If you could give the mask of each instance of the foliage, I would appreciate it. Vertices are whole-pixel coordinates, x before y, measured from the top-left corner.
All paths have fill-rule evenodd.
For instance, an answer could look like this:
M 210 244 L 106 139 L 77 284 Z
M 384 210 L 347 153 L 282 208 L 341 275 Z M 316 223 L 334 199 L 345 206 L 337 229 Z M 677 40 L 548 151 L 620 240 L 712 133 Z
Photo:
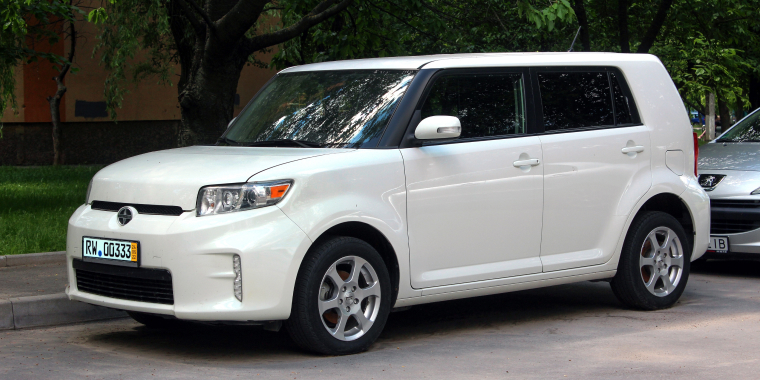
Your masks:
M 300 64 L 332 60 L 392 56 L 447 53 L 505 51 L 530 51 L 546 35 L 554 36 L 558 26 L 571 24 L 576 15 L 567 0 L 540 3 L 528 0 L 509 2 L 494 0 L 453 1 L 437 0 L 389 0 L 381 1 L 359 0 L 350 5 L 348 9 L 328 22 L 315 26 L 300 36 L 282 45 L 272 62 L 272 66 L 279 68 Z M 292 6 L 287 6 L 277 15 L 286 21 L 301 16 L 308 8 L 308 1 L 295 1 Z M 522 40 L 532 41 L 526 45 Z
M 0 23 L 2 27 L 0 31 L 0 114 L 4 112 L 9 105 L 15 111 L 18 107 L 15 92 L 16 85 L 15 70 L 19 65 L 45 60 L 59 67 L 70 64 L 65 57 L 38 49 L 38 45 L 46 46 L 56 44 L 62 37 L 64 23 L 74 21 L 76 15 L 85 13 L 71 1 L 61 0 L 0 0 Z M 90 15 L 99 12 L 98 8 L 91 10 Z M 0 123 L 0 138 L 2 131 Z
M 100 167 L 81 167 L 51 166 L 26 168 L 10 167 L 0 167 L 0 239 L 3 243 L 0 247 L 0 255 L 55 251 L 65 250 L 67 222 L 71 214 L 84 202 L 88 183 Z
M 173 85 L 169 79 L 174 73 L 174 66 L 179 62 L 169 23 L 170 19 L 165 0 L 120 0 L 110 1 L 98 10 L 90 13 L 89 20 L 101 26 L 95 50 L 100 56 L 100 62 L 106 68 L 108 75 L 105 81 L 104 94 L 112 119 L 116 116 L 116 109 L 120 107 L 127 91 L 123 83 L 127 81 L 135 83 L 150 77 L 157 77 L 159 82 L 168 85 Z M 144 54 L 144 59 L 137 59 L 138 54 Z
M 49 1 L 27 0 L 0 0 L 0 23 L 3 27 L 0 31 L 0 112 L 4 111 L 9 104 L 14 111 L 18 108 L 15 96 L 15 68 L 22 63 L 32 62 L 42 59 L 46 59 L 55 64 L 63 64 L 65 60 L 61 56 L 41 51 L 35 50 L 35 44 L 46 41 L 54 45 L 59 39 L 58 29 L 53 26 L 71 18 L 73 6 L 58 0 Z

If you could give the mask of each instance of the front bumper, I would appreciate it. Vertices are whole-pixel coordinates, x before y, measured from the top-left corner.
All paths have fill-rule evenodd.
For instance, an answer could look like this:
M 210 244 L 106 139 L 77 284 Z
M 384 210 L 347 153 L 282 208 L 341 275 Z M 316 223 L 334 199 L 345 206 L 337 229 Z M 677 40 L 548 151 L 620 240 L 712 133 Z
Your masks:
M 117 309 L 175 316 L 180 319 L 208 321 L 267 321 L 288 319 L 290 312 L 294 283 L 301 261 L 311 243 L 307 235 L 276 206 L 223 215 L 196 217 L 193 212 L 186 212 L 179 216 L 137 214 L 125 227 L 118 224 L 115 212 L 95 210 L 84 204 L 70 217 L 67 238 L 67 256 L 69 285 L 66 292 L 70 299 Z M 82 236 L 140 241 L 141 268 L 165 269 L 171 273 L 174 303 L 170 305 L 106 297 L 78 290 L 73 260 L 82 258 Z M 243 302 L 237 301 L 233 292 L 234 276 L 232 258 L 236 254 L 241 255 Z

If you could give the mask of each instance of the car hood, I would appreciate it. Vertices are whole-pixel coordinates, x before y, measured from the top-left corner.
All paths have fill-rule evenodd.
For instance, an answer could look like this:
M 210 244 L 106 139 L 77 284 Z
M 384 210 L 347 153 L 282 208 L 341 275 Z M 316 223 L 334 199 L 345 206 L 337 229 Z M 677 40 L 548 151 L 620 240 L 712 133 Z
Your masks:
M 709 169 L 722 170 L 735 170 L 760 171 L 760 143 L 709 143 L 699 147 L 699 153 L 698 168 L 701 170 Z
M 99 171 L 94 177 L 89 200 L 128 203 L 175 206 L 179 206 L 184 210 L 193 210 L 196 206 L 196 199 L 200 188 L 207 185 L 238 183 L 245 182 L 255 174 L 275 166 L 320 155 L 342 153 L 352 151 L 347 149 L 243 147 L 196 146 L 153 152 L 133 157 L 113 164 Z

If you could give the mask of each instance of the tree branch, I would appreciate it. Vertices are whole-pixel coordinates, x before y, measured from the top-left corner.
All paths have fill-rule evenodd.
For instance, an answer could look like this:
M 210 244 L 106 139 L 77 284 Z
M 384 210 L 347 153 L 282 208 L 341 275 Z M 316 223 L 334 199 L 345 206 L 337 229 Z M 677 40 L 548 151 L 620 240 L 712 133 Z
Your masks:
M 668 12 L 674 0 L 661 0 L 661 1 L 656 14 L 649 28 L 643 38 L 637 50 L 637 53 L 648 53 L 655 41 L 665 21 Z
M 586 10 L 584 4 L 584 0 L 574 0 L 574 10 L 576 14 L 580 28 L 581 26 L 580 36 L 583 47 L 583 51 L 591 52 L 589 26 Z
M 262 13 L 266 4 L 270 3 L 270 0 L 239 0 L 231 10 L 216 22 L 216 35 L 219 40 L 224 43 L 229 44 L 233 43 L 245 35 L 245 34 L 256 22 Z
M 206 32 L 206 28 L 204 24 L 196 17 L 192 10 L 187 3 L 183 0 L 175 0 L 170 3 L 177 3 L 182 12 L 181 12 L 183 16 L 185 16 L 199 38 L 205 38 Z
M 214 32 L 216 28 L 216 25 L 211 19 L 207 12 L 203 9 L 193 0 L 178 0 L 181 4 L 181 5 L 185 4 L 189 4 L 190 7 L 198 13 L 205 22 L 208 27 Z
M 337 4 L 331 6 L 336 0 L 324 0 L 314 8 L 311 12 L 289 27 L 282 29 L 278 31 L 257 36 L 249 40 L 249 50 L 251 53 L 258 50 L 285 42 L 297 36 L 311 27 L 335 15 L 346 9 L 353 0 L 344 0 Z

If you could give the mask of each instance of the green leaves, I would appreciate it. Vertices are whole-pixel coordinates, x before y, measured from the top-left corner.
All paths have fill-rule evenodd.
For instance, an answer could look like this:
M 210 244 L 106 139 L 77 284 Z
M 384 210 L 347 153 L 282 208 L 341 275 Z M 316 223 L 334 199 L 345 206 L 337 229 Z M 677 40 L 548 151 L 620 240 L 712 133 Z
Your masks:
M 55 22 L 59 25 L 66 21 L 74 20 L 74 15 L 83 13 L 77 7 L 60 0 L 0 0 L 0 113 L 4 112 L 8 105 L 15 111 L 17 107 L 15 96 L 15 68 L 24 63 L 45 59 L 56 65 L 61 65 L 67 61 L 63 57 L 44 51 L 38 51 L 33 48 L 36 42 L 43 41 L 53 44 L 60 40 L 59 29 L 52 26 Z
M 102 8 L 97 8 L 92 10 L 87 16 L 88 21 L 97 24 L 101 24 L 107 21 L 108 17 L 108 14 L 105 9 L 101 7 Z

